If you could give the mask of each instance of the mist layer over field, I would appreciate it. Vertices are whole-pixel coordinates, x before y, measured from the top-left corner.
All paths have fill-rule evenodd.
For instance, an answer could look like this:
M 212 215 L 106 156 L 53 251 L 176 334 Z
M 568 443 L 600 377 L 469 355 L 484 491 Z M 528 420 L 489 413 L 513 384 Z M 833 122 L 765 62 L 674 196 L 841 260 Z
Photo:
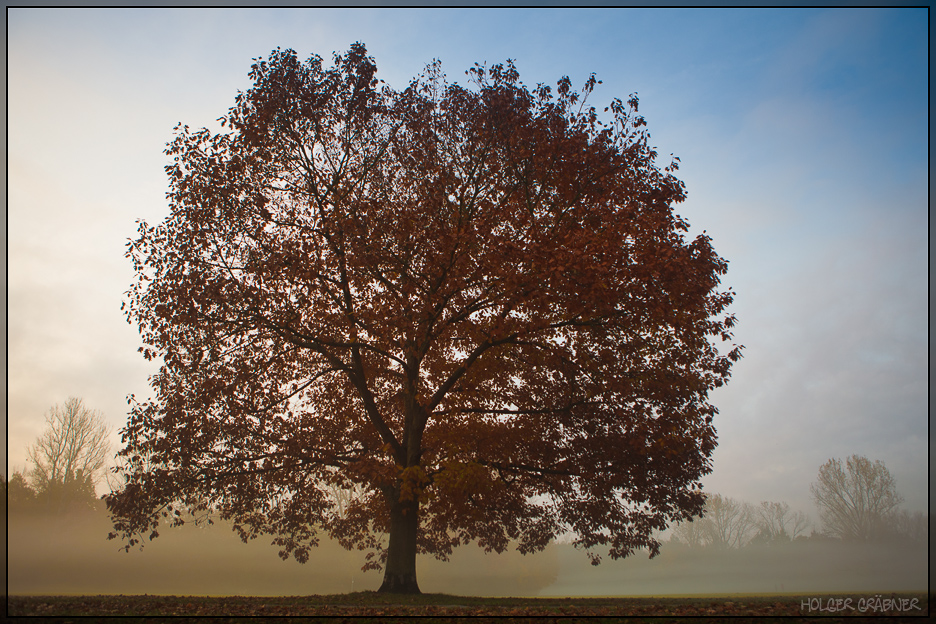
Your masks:
M 846 543 L 830 540 L 804 540 L 772 545 L 751 545 L 739 550 L 692 549 L 678 544 L 664 544 L 659 556 L 650 561 L 644 554 L 618 561 L 604 560 L 599 567 L 588 566 L 581 553 L 568 546 L 558 546 L 559 576 L 556 582 L 541 592 L 543 596 L 597 595 L 601 596 L 748 593 L 812 593 L 926 591 L 928 580 L 928 559 L 925 545 L 909 542 L 877 543 Z
M 911 542 L 848 544 L 833 541 L 807 540 L 783 544 L 755 546 L 730 551 L 694 550 L 678 544 L 664 544 L 661 555 L 649 561 L 644 552 L 622 561 L 604 560 L 600 566 L 591 566 L 583 553 L 568 545 L 553 545 L 541 554 L 523 556 L 513 550 L 501 555 L 485 554 L 477 547 L 458 549 L 448 563 L 420 556 L 417 567 L 422 592 L 486 596 L 536 596 L 717 594 L 721 593 L 926 591 L 928 578 L 926 546 Z M 257 596 L 327 594 L 378 589 L 383 573 L 361 571 L 363 553 L 347 551 L 325 539 L 306 565 L 280 559 L 266 537 L 244 544 L 226 526 L 167 528 L 142 550 L 121 551 L 119 542 L 106 540 L 110 525 L 105 515 L 89 513 L 63 517 L 12 515 L 9 520 L 8 586 L 10 595 L 65 594 L 253 595 Z
M 270 538 L 261 537 L 245 544 L 224 523 L 203 528 L 187 525 L 176 529 L 162 528 L 160 536 L 140 550 L 121 551 L 119 542 L 105 539 L 111 527 L 104 514 L 83 514 L 67 517 L 11 516 L 9 520 L 8 588 L 11 595 L 56 594 L 252 595 L 256 596 L 328 594 L 377 589 L 382 581 L 382 572 L 360 572 L 365 556 L 359 551 L 349 552 L 325 538 L 306 564 L 280 559 Z M 448 563 L 428 557 L 418 557 L 419 587 L 425 592 L 491 596 L 534 595 L 557 579 L 557 556 L 555 546 L 535 555 L 525 557 L 513 550 L 500 555 L 484 553 L 479 547 L 457 549 Z

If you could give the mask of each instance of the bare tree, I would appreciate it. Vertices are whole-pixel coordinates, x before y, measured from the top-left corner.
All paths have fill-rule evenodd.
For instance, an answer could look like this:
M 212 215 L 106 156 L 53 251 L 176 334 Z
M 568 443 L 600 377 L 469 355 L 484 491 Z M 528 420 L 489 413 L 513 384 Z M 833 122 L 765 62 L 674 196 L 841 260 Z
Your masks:
M 84 406 L 81 399 L 72 397 L 66 400 L 62 406 L 54 405 L 46 417 L 47 427 L 34 444 L 27 449 L 27 456 L 32 465 L 29 471 L 30 482 L 35 491 L 52 499 L 60 498 L 63 492 L 83 490 L 93 496 L 95 485 L 101 478 L 110 449 L 107 439 L 109 432 L 101 414 Z
M 709 534 L 709 544 L 717 548 L 739 548 L 746 545 L 756 530 L 756 516 L 753 507 L 749 504 L 716 494 L 706 499 L 704 518 L 709 521 L 704 525 Z
M 699 519 L 697 518 L 681 522 L 674 527 L 672 534 L 674 540 L 685 544 L 692 548 L 701 548 L 707 545 L 707 543 L 709 533 L 706 529 L 707 518 Z
M 786 525 L 788 528 L 788 533 L 792 541 L 804 535 L 806 531 L 810 526 L 809 516 L 804 512 L 800 511 L 795 511 L 790 518 L 790 524 Z
M 897 491 L 894 479 L 881 461 L 871 461 L 864 456 L 853 455 L 844 462 L 833 458 L 820 468 L 817 481 L 811 485 L 812 494 L 818 508 L 825 534 L 845 539 L 868 539 L 882 535 L 888 523 L 888 519 L 902 501 Z
M 756 522 L 759 530 L 759 538 L 764 541 L 790 541 L 803 534 L 809 525 L 808 516 L 800 510 L 791 514 L 789 505 L 784 502 L 778 502 L 762 501 L 757 511 L 757 518 Z
M 712 547 L 722 549 L 744 547 L 757 530 L 757 516 L 751 504 L 714 494 L 706 498 L 702 519 L 682 522 L 674 528 L 673 537 L 691 547 Z

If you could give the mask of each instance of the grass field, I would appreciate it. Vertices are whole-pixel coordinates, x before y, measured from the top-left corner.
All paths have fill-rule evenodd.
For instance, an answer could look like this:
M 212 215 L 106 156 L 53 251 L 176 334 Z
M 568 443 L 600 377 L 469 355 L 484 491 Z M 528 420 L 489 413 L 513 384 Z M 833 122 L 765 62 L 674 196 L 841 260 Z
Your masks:
M 113 617 L 157 619 L 184 616 L 208 617 L 212 621 L 226 621 L 230 618 L 261 617 L 268 621 L 297 617 L 315 617 L 317 622 L 389 622 L 396 618 L 431 617 L 435 621 L 456 621 L 468 617 L 477 622 L 495 618 L 519 621 L 534 617 L 538 621 L 567 621 L 585 617 L 620 618 L 701 617 L 715 620 L 740 617 L 814 618 L 822 615 L 829 621 L 847 617 L 896 616 L 906 620 L 928 617 L 929 596 L 924 593 L 868 594 L 791 594 L 635 597 L 499 598 L 428 594 L 413 596 L 389 595 L 372 592 L 357 592 L 346 594 L 293 597 L 216 597 L 136 595 L 132 596 L 8 596 L 8 617 L 37 622 L 72 616 L 92 618 L 84 621 L 103 621 Z

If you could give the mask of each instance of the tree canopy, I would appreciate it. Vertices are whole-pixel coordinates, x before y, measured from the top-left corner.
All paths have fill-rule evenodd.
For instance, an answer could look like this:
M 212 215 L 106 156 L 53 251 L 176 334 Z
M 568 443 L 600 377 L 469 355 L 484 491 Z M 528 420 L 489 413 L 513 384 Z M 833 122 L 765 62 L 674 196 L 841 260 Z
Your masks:
M 358 42 L 326 68 L 318 55 L 302 63 L 293 50 L 278 50 L 251 67 L 252 88 L 238 94 L 218 133 L 180 126 L 169 147 L 169 216 L 157 226 L 142 222 L 128 249 L 137 276 L 124 304 L 127 318 L 141 329 L 143 357 L 163 361 L 151 382 L 154 398 L 132 404 L 129 422 L 122 431 L 125 486 L 107 498 L 117 531 L 132 545 L 162 521 L 181 522 L 185 512 L 211 512 L 232 520 L 244 539 L 272 534 L 283 555 L 306 560 L 320 530 L 370 553 L 368 566 L 386 565 L 383 591 L 416 591 L 415 552 L 445 557 L 455 545 L 473 542 L 500 552 L 514 539 L 523 553 L 542 549 L 553 537 L 570 531 L 585 549 L 606 545 L 615 559 L 643 547 L 656 554 L 655 530 L 701 512 L 700 478 L 709 472 L 716 439 L 708 393 L 725 382 L 741 347 L 720 353 L 716 342 L 732 340 L 731 290 L 718 290 L 727 266 L 705 233 L 687 241 L 688 224 L 672 211 L 685 197 L 684 184 L 673 175 L 679 161 L 660 169 L 635 97 L 613 100 L 602 114 L 584 104 L 598 82 L 593 74 L 579 95 L 563 77 L 555 88 L 524 86 L 513 63 L 471 67 L 468 87 L 447 81 L 436 61 L 400 92 L 376 80 L 376 63 Z M 350 502 L 333 493 L 356 488 Z

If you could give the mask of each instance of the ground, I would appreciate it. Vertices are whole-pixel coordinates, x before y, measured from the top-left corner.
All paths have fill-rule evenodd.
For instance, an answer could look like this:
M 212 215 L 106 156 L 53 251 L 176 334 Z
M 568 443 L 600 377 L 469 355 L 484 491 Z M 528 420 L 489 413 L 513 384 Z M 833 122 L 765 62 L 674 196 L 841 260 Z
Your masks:
M 625 618 L 642 617 L 701 617 L 714 620 L 740 616 L 809 619 L 824 615 L 830 622 L 844 617 L 886 615 L 918 619 L 928 615 L 929 596 L 924 593 L 868 594 L 787 594 L 749 595 L 580 598 L 485 598 L 439 594 L 411 596 L 379 594 L 375 592 L 357 592 L 349 594 L 295 597 L 92 596 L 9 596 L 7 614 L 14 622 L 19 616 L 33 624 L 46 618 L 59 620 L 63 616 L 83 616 L 102 621 L 118 616 L 141 616 L 152 622 L 154 617 L 201 616 L 219 622 L 239 617 L 263 617 L 265 622 L 294 617 L 315 617 L 317 622 L 386 622 L 415 616 L 432 617 L 434 621 L 453 622 L 472 616 L 474 622 L 515 620 L 536 617 L 539 622 L 581 617 Z

